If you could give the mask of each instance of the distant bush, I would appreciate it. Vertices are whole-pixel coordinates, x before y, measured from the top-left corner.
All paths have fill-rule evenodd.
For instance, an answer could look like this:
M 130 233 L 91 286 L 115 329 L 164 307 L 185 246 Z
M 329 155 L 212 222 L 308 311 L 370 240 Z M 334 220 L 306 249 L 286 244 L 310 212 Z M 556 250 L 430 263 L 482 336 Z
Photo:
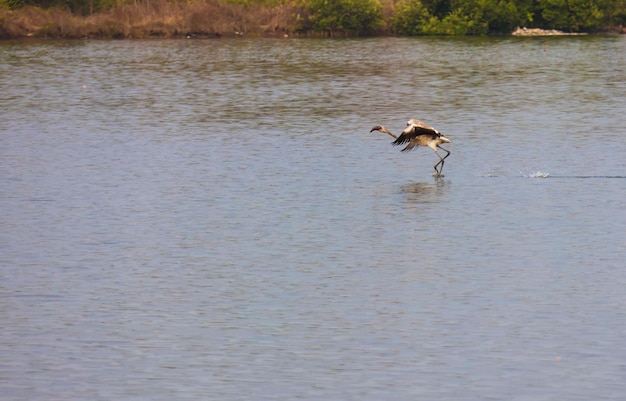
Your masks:
M 427 28 L 430 20 L 437 17 L 432 16 L 424 5 L 421 0 L 400 0 L 396 5 L 395 14 L 392 16 L 391 25 L 393 29 L 397 34 L 409 36 L 420 35 L 426 34 Z
M 441 1 L 415 0 L 400 0 L 396 5 L 395 13 L 392 19 L 392 27 L 399 35 L 482 35 L 494 32 L 511 32 L 518 26 L 526 24 L 528 21 L 526 12 L 511 1 L 501 0 L 497 2 L 493 0 L 469 0 L 445 2 Z
M 538 0 L 541 11 L 541 16 L 546 23 L 557 29 L 562 29 L 572 31 L 576 31 L 597 25 L 602 21 L 604 14 L 602 10 L 603 6 L 602 1 L 592 0 Z
M 313 30 L 331 34 L 340 32 L 356 34 L 368 34 L 380 29 L 385 26 L 382 16 L 382 6 L 378 0 L 309 0 L 308 7 L 310 14 L 310 23 Z

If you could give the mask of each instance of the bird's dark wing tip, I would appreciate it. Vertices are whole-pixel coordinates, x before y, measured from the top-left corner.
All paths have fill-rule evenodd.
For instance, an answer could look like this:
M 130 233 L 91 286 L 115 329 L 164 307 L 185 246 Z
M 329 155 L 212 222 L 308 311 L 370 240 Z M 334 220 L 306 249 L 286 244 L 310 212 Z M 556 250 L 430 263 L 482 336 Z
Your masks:
M 404 144 L 410 141 L 410 139 L 408 135 L 402 134 L 394 141 L 391 143 L 395 146 Z

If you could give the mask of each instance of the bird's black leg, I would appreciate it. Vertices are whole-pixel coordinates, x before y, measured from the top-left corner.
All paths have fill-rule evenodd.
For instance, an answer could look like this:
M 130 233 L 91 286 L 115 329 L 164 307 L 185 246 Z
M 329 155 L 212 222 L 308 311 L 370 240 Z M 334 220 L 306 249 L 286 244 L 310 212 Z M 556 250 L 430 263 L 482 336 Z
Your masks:
M 440 146 L 437 146 L 441 149 L 447 152 L 446 156 L 443 157 L 444 160 L 449 156 L 451 152 L 444 148 Z
M 442 158 L 440 154 L 435 150 L 435 152 L 439 158 L 441 160 L 435 164 L 434 167 L 436 176 L 440 176 L 441 175 L 441 171 L 443 167 L 444 163 L 444 158 Z M 440 169 L 438 171 L 437 166 L 441 165 Z
M 441 172 L 445 163 L 444 160 L 449 156 L 451 152 L 444 148 L 440 146 L 437 146 L 441 149 L 447 152 L 447 154 L 442 158 L 440 154 L 436 151 L 435 151 L 438 156 L 439 156 L 440 160 L 434 167 L 436 172 L 438 176 L 441 175 Z M 437 171 L 437 166 L 440 165 L 441 165 L 440 169 L 438 170 Z

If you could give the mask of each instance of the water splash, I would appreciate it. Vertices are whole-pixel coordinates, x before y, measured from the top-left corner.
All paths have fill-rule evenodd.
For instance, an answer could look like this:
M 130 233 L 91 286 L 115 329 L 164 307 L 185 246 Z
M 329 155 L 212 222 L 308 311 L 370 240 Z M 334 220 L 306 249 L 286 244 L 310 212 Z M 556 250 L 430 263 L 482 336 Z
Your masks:
M 529 174 L 521 174 L 525 177 L 530 178 L 547 178 L 551 175 L 547 172 L 544 172 L 539 171 Z

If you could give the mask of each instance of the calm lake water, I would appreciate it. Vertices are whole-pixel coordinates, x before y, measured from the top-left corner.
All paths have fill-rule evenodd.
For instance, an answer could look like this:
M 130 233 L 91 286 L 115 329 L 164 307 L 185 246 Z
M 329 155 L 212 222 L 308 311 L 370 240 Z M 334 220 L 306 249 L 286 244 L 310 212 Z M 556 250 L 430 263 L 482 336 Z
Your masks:
M 351 40 L 228 40 L 1 42 L 0 50 L 0 392 L 5 400 L 625 400 L 626 388 L 626 36 L 612 37 L 355 39 Z M 437 156 L 428 147 L 402 154 L 387 135 L 368 131 L 377 123 L 399 133 L 409 118 L 418 118 L 438 128 L 452 140 L 441 179 L 431 176 Z

